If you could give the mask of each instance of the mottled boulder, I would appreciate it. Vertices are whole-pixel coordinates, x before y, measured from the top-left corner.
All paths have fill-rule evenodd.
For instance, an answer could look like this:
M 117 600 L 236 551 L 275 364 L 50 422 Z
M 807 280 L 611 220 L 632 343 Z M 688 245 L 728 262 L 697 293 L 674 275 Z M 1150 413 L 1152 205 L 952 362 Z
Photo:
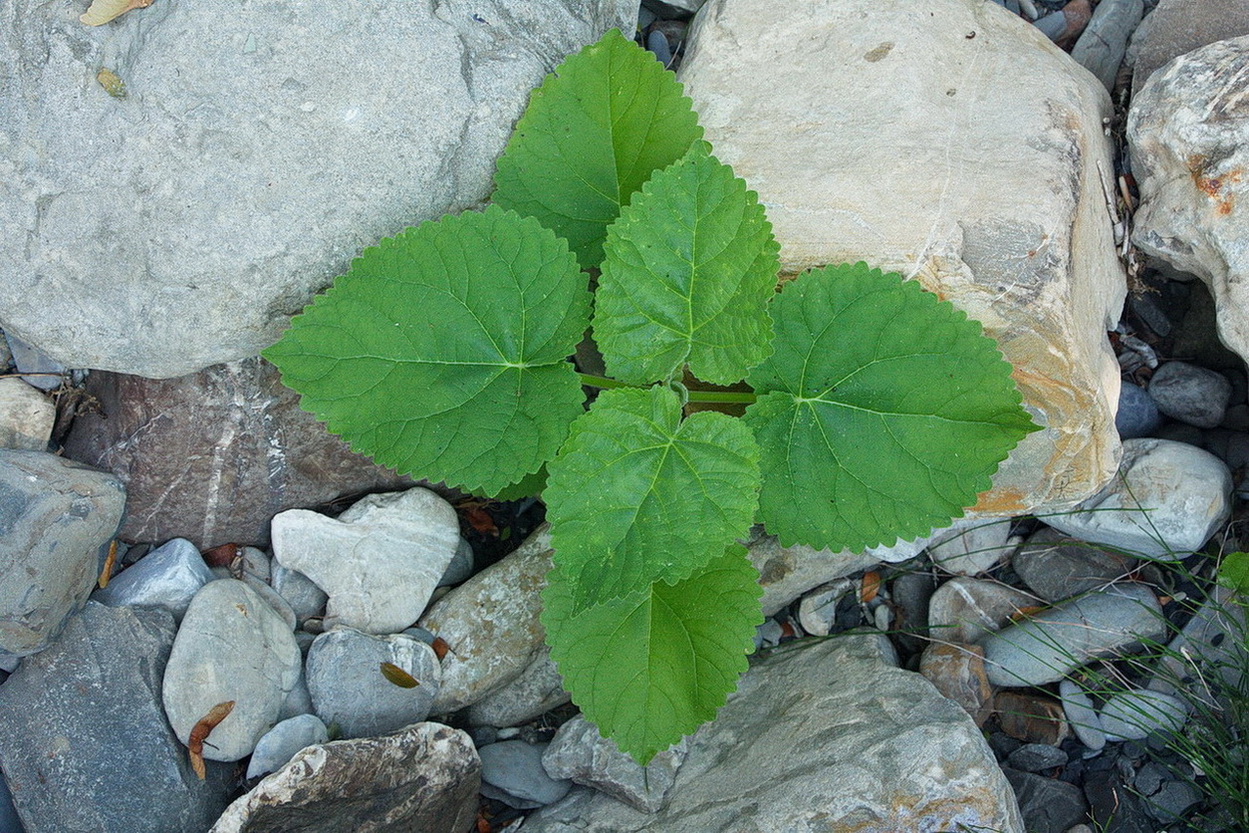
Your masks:
M 1111 146 L 1101 121 L 1112 114 L 1106 89 L 1025 21 L 984 0 L 933 0 L 919 12 L 909 0 L 845 0 L 813 6 L 801 14 L 779 15 L 767 0 L 710 0 L 694 23 L 681 75 L 716 153 L 757 191 L 773 223 L 785 271 L 858 260 L 913 278 L 983 323 L 1010 361 L 1029 410 L 1045 429 L 1022 440 L 976 508 L 984 516 L 1064 509 L 1099 488 L 1112 476 L 1120 447 L 1113 422 L 1120 372 L 1104 333 L 1117 323 L 1126 290 L 1100 177 L 1113 175 Z
M 162 541 L 181 536 L 204 548 L 231 542 L 267 544 L 272 516 L 290 508 L 315 506 L 346 494 L 404 487 L 412 482 L 354 453 L 310 414 L 298 409 L 298 395 L 280 384 L 276 368 L 259 358 L 217 366 L 179 379 L 150 380 L 136 376 L 97 372 L 88 377 L 87 392 L 99 402 L 98 410 L 78 416 L 65 442 L 65 455 L 116 474 L 127 486 L 127 514 L 119 535 L 131 541 Z
M 0 189 L 0 326 L 68 365 L 169 378 L 256 354 L 310 298 L 378 238 L 487 197 L 495 161 L 534 87 L 560 60 L 612 27 L 633 30 L 638 5 L 628 0 L 502 0 L 483 7 L 381 0 L 362 10 L 349 4 L 307 5 L 283 0 L 225 8 L 213 3 L 160 2 L 96 28 L 78 22 L 85 5 L 2 0 L 0 15 Z M 103 67 L 126 86 L 111 93 L 96 78 Z
M 1146 15 L 1133 34 L 1125 59 L 1133 68 L 1132 97 L 1136 97 L 1154 72 L 1179 56 L 1214 42 L 1249 34 L 1249 5 L 1240 0 L 1159 0 L 1154 9 Z

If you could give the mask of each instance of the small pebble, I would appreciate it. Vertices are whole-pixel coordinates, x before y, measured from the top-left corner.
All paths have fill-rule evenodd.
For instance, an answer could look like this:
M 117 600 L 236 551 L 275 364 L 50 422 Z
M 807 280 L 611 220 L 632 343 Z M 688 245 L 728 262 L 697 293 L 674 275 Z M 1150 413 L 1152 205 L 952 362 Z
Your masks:
M 549 776 L 542 764 L 542 757 L 549 743 L 530 744 L 519 740 L 508 740 L 488 745 L 478 750 L 481 762 L 482 794 L 495 798 L 517 809 L 530 809 L 554 803 L 564 797 L 572 787 L 572 781 L 565 779 L 556 780 Z
M 1100 750 L 1105 746 L 1106 738 L 1091 698 L 1071 680 L 1062 680 L 1059 689 L 1060 700 L 1069 723 L 1079 740 L 1088 748 L 1095 751 Z
M 329 742 L 327 726 L 316 715 L 302 714 L 279 722 L 258 741 L 248 766 L 246 778 L 250 779 L 262 776 L 281 768 L 298 752 L 310 745 Z
M 1046 744 L 1028 743 L 1018 748 L 1007 757 L 1006 763 L 1010 766 L 1026 772 L 1038 772 L 1063 766 L 1068 762 L 1068 755 L 1057 747 Z
M 1115 426 L 1121 439 L 1127 439 L 1150 436 L 1161 427 L 1163 421 L 1157 405 L 1146 390 L 1130 382 L 1124 381 L 1120 388 L 1118 411 L 1115 418 Z
M 1108 739 L 1113 741 L 1136 740 L 1145 739 L 1153 733 L 1178 731 L 1187 719 L 1187 710 L 1182 701 L 1165 693 L 1143 689 L 1132 689 L 1114 694 L 1102 707 L 1099 715 L 1102 728 Z
M 185 539 L 175 538 L 149 553 L 133 565 L 111 579 L 106 587 L 93 592 L 91 599 L 110 606 L 163 607 L 171 612 L 180 622 L 195 594 L 214 577 L 195 545 Z
M 1149 393 L 1160 411 L 1170 417 L 1201 428 L 1213 428 L 1222 422 L 1231 394 L 1231 383 L 1221 374 L 1205 368 L 1179 361 L 1171 361 L 1162 365 L 1154 374 L 1149 385 Z

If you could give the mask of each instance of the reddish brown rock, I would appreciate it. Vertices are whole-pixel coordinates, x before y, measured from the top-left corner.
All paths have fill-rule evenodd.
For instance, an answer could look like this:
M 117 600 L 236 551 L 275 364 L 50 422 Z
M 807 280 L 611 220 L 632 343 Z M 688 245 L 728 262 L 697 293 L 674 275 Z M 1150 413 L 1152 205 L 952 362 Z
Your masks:
M 174 537 L 185 537 L 203 548 L 229 542 L 265 545 L 269 538 L 269 522 L 274 514 L 290 508 L 310 508 L 346 494 L 401 488 L 413 483 L 353 452 L 311 415 L 298 409 L 298 395 L 280 384 L 276 368 L 258 358 L 214 366 L 192 375 L 162 381 L 106 372 L 91 373 L 87 390 L 99 403 L 99 412 L 79 416 L 66 440 L 65 456 L 116 474 L 127 486 L 126 518 L 118 536 L 131 541 L 163 542 Z
M 942 695 L 960 705 L 972 718 L 978 727 L 982 727 L 992 712 L 993 691 L 989 683 L 985 669 L 983 648 L 976 645 L 956 643 L 932 643 L 924 651 L 921 658 L 920 673 L 932 683 Z
M 994 697 L 994 705 L 1002 731 L 1010 736 L 1028 743 L 1039 743 L 1057 746 L 1070 735 L 1070 728 L 1060 703 L 1054 699 L 1028 693 L 1001 691 Z

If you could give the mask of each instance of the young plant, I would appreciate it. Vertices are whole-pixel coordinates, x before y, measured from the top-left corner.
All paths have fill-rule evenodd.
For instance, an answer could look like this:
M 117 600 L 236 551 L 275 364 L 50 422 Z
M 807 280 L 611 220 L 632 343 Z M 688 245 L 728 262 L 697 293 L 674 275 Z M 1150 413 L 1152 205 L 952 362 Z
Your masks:
M 492 206 L 408 229 L 371 247 L 264 352 L 307 408 L 357 450 L 401 471 L 490 496 L 543 488 L 555 551 L 541 614 L 548 642 L 573 699 L 602 732 L 642 763 L 713 717 L 745 667 L 760 613 L 758 577 L 739 541 L 758 520 L 784 543 L 859 549 L 928 533 L 973 504 L 1004 457 L 1035 426 L 1022 408 L 1010 368 L 976 322 L 911 282 L 859 265 L 816 268 L 777 288 L 780 251 L 756 194 L 712 155 L 681 85 L 651 56 L 614 31 L 565 61 L 534 93 L 498 165 Z M 568 359 L 590 324 L 610 377 L 582 375 Z M 746 405 L 744 418 L 687 407 L 701 403 Z M 745 381 L 749 392 L 704 391 L 698 381 L 727 387 Z M 584 387 L 602 389 L 587 410 Z M 591 276 L 599 271 L 591 319 Z

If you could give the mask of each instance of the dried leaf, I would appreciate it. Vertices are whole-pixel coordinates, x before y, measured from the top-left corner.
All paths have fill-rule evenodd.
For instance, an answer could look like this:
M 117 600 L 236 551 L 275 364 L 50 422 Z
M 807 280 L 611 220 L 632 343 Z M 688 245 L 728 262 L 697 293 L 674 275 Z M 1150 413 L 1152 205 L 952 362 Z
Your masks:
M 441 637 L 436 637 L 431 644 L 431 646 L 438 660 L 442 660 L 450 650 L 449 644 Z
M 202 551 L 203 560 L 211 567 L 230 567 L 234 560 L 240 557 L 243 549 L 242 545 L 235 543 L 228 543 Z
M 118 541 L 115 539 L 110 542 L 108 553 L 97 582 L 99 588 L 103 589 L 107 587 L 111 578 L 112 572 L 116 564 L 117 557 Z
M 398 666 L 390 662 L 381 662 L 379 665 L 382 676 L 396 686 L 407 689 L 415 688 L 420 685 L 419 681 L 406 671 Z
M 121 78 L 113 71 L 107 68 L 101 68 L 96 75 L 96 80 L 109 95 L 115 98 L 121 99 L 126 97 L 127 93 L 125 85 Z
M 860 602 L 865 603 L 870 602 L 877 596 L 881 582 L 881 578 L 880 574 L 874 571 L 869 571 L 864 574 L 862 579 L 860 591 Z
M 1010 615 L 1009 620 L 1012 624 L 1031 617 L 1040 612 L 1048 608 L 1044 605 L 1031 605 L 1017 608 L 1014 613 Z
M 498 536 L 499 531 L 493 519 L 487 511 L 479 506 L 469 506 L 462 511 L 468 524 L 476 531 L 484 536 L 493 537 Z
M 98 26 L 109 22 L 130 10 L 149 7 L 154 0 L 94 0 L 84 14 L 80 16 L 80 22 L 87 25 Z
M 231 712 L 235 704 L 235 700 L 229 700 L 218 704 L 210 709 L 206 715 L 199 720 L 191 730 L 188 742 L 190 761 L 192 768 L 200 780 L 204 780 L 206 776 L 205 765 L 203 755 L 203 744 L 213 729 L 223 721 Z

